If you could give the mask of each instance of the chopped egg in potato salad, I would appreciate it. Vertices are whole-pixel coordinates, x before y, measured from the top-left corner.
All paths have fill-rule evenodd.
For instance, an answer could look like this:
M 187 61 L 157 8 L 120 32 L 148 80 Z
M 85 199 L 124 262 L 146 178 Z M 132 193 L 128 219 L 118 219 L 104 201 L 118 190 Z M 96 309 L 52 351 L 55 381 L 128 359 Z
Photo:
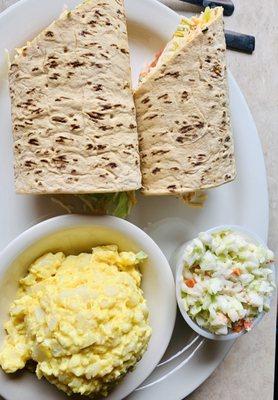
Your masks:
M 36 363 L 35 372 L 39 379 L 44 377 L 69 395 L 77 393 L 94 397 L 99 395 L 106 396 L 111 388 L 140 360 L 146 349 L 151 335 L 151 329 L 148 322 L 148 309 L 140 287 L 141 275 L 138 266 L 146 257 L 145 253 L 119 252 L 116 245 L 94 247 L 92 253 L 66 256 L 61 252 L 55 254 L 49 253 L 42 256 L 30 266 L 27 276 L 20 280 L 18 293 L 10 309 L 10 319 L 5 325 L 7 335 L 0 353 L 0 365 L 5 372 L 12 373 L 23 368 L 30 359 Z
M 231 230 L 225 230 L 213 233 L 202 233 L 187 246 L 183 257 L 184 266 L 180 284 L 183 307 L 190 317 L 200 326 L 218 335 L 226 335 L 231 331 L 239 333 L 244 330 L 250 330 L 254 319 L 263 311 L 268 311 L 271 296 L 275 286 L 272 274 L 272 269 L 268 266 L 274 259 L 273 253 L 266 247 L 252 243 L 245 237 L 239 233 Z

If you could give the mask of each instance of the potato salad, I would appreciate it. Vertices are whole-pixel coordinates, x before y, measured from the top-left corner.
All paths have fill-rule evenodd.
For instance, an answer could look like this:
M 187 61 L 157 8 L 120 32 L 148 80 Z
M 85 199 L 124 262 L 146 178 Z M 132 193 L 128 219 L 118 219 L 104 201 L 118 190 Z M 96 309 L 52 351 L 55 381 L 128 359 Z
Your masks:
M 69 395 L 76 393 L 93 397 L 100 395 L 107 395 L 109 391 L 142 357 L 147 347 L 151 334 L 148 318 L 148 308 L 141 289 L 141 275 L 138 266 L 146 257 L 144 253 L 119 252 L 116 245 L 93 248 L 92 254 L 82 254 L 65 256 L 62 252 L 45 254 L 34 262 L 30 267 L 27 276 L 20 280 L 18 293 L 10 309 L 10 318 L 5 327 L 7 335 L 0 353 L 0 365 L 5 372 L 12 373 L 25 367 L 28 361 L 33 361 L 38 379 L 43 377 Z

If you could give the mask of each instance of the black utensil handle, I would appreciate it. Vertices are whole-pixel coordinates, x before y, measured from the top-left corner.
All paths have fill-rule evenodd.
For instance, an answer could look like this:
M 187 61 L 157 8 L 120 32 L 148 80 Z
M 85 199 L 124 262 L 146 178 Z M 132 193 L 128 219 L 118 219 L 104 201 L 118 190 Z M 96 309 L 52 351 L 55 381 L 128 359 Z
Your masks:
M 224 10 L 224 14 L 225 16 L 229 16 L 233 14 L 234 10 L 234 5 L 232 1 L 230 0 L 185 0 L 181 0 L 181 1 L 195 5 L 203 7 L 211 6 L 210 7 L 222 6 Z
M 253 36 L 239 33 L 228 30 L 225 30 L 226 45 L 228 49 L 240 51 L 245 53 L 252 54 L 255 49 L 255 37 Z

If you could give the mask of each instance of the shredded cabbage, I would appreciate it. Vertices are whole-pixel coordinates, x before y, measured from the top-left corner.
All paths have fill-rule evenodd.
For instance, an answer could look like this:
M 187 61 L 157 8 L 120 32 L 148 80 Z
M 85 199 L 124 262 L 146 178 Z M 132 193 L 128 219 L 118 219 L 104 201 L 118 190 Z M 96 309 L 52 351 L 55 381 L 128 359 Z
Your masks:
M 168 43 L 162 52 L 157 53 L 153 62 L 150 63 L 146 70 L 143 71 L 140 75 L 139 83 L 144 82 L 148 78 L 149 74 L 160 68 L 163 64 L 168 62 L 175 54 L 181 48 L 196 37 L 197 34 L 201 32 L 206 30 L 211 23 L 222 13 L 222 8 L 218 7 L 212 8 L 206 7 L 204 11 L 198 17 L 194 16 L 190 18 L 182 17 L 172 38 Z
M 253 320 L 263 311 L 268 311 L 271 296 L 275 286 L 269 265 L 274 259 L 274 254 L 266 247 L 254 244 L 237 232 L 230 230 L 225 230 L 215 233 L 202 233 L 188 245 L 183 256 L 184 266 L 180 284 L 184 307 L 188 314 L 201 326 L 216 334 L 227 334 L 231 330 L 235 332 L 251 329 Z

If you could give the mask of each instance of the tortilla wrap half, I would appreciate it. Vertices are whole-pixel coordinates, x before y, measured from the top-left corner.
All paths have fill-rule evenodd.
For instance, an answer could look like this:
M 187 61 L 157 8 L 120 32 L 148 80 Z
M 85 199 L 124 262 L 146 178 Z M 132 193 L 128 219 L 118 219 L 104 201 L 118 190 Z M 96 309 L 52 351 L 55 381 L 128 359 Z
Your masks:
M 223 27 L 222 8 L 208 9 L 198 18 L 182 19 L 177 31 L 171 41 L 149 70 L 143 76 L 140 84 L 135 93 L 141 162 L 141 168 L 143 179 L 143 193 L 147 195 L 181 195 L 221 185 L 234 179 L 236 174 L 233 140 L 230 119 L 225 53 L 225 40 Z
M 141 176 L 139 164 L 138 139 L 135 111 L 130 79 L 130 60 L 123 0 L 88 0 L 72 11 L 66 11 L 54 22 L 23 48 L 19 49 L 10 67 L 9 77 L 12 108 L 15 168 L 15 184 L 17 192 L 38 194 L 51 193 L 100 193 L 130 191 L 141 187 Z

